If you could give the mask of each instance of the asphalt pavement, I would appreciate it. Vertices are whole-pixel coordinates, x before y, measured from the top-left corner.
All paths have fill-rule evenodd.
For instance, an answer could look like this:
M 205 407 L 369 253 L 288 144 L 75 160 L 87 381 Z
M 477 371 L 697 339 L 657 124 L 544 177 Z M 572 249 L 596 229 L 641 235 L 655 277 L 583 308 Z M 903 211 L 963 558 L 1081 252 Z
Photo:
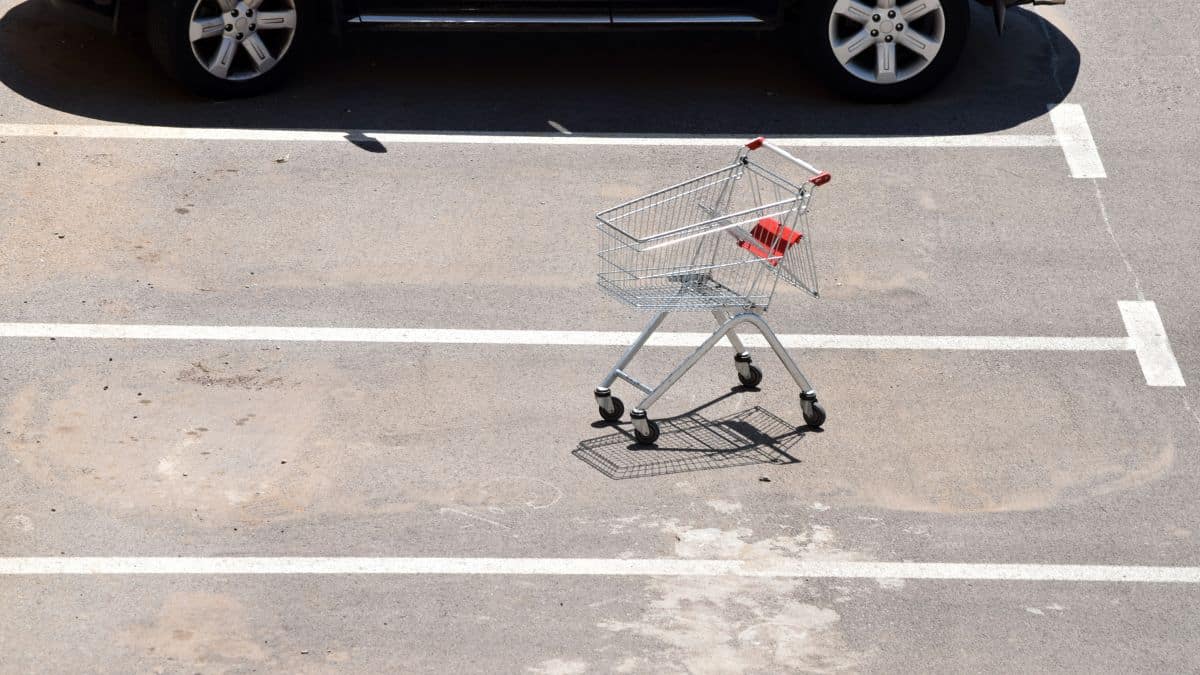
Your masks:
M 160 74 L 139 45 L 55 20 L 42 0 L 0 0 L 0 594 L 0 672 L 22 672 L 1190 672 L 1200 670 L 1200 461 L 1200 287 L 1196 280 L 1200 115 L 1192 96 L 1200 46 L 1176 1 L 1133 23 L 1128 2 L 1012 10 L 1002 39 L 979 7 L 963 63 L 940 89 L 906 106 L 863 106 L 835 99 L 810 77 L 785 40 L 748 35 L 389 36 L 358 40 L 315 64 L 287 89 L 253 100 L 217 103 L 188 97 Z M 766 378 L 757 390 L 739 388 L 729 348 L 717 348 L 651 410 L 664 432 L 656 448 L 634 446 L 630 424 L 601 424 L 591 392 L 648 316 L 618 304 L 595 287 L 596 211 L 729 162 L 738 148 L 715 137 L 791 137 L 791 150 L 834 175 L 813 197 L 812 231 L 823 297 L 781 288 L 768 313 L 830 414 L 821 430 L 804 426 L 795 385 L 767 349 L 753 349 Z M 687 347 L 649 346 L 631 369 L 650 381 L 687 356 Z M 676 335 L 710 330 L 711 316 L 681 313 L 663 328 Z M 78 337 L 133 326 L 135 335 Z M 631 408 L 634 389 L 614 387 Z

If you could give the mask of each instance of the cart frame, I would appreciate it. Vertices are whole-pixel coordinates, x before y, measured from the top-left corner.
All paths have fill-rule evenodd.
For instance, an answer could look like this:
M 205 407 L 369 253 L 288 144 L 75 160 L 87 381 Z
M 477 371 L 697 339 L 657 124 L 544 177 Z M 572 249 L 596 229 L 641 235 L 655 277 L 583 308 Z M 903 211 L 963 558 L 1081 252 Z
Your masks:
M 611 422 L 619 421 L 624 413 L 624 403 L 612 394 L 611 386 L 620 378 L 646 395 L 630 412 L 635 438 L 641 444 L 653 444 L 659 436 L 659 427 L 648 415 L 649 408 L 674 385 L 704 356 L 723 339 L 727 339 L 735 351 L 734 359 L 739 379 L 744 386 L 755 387 L 762 381 L 762 371 L 753 365 L 752 356 L 736 333 L 739 327 L 749 324 L 759 331 L 798 386 L 803 417 L 810 427 L 820 427 L 827 418 L 808 379 L 796 364 L 764 317 L 766 306 L 723 305 L 709 308 L 718 327 L 657 386 L 649 386 L 628 373 L 626 369 L 671 313 L 670 309 L 657 311 L 595 390 L 594 395 L 602 418 Z M 765 148 L 813 174 L 808 180 L 815 187 L 830 181 L 830 176 L 760 137 L 747 144 L 739 154 L 739 160 L 757 148 Z M 797 193 L 803 195 L 803 207 L 808 205 L 803 186 L 797 186 Z

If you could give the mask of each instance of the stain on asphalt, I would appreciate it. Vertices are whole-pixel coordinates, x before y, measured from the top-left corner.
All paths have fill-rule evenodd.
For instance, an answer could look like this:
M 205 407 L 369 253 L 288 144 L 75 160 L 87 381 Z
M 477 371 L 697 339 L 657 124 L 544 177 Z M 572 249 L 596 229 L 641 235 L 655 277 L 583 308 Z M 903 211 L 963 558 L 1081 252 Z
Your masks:
M 124 368 L 120 376 L 106 375 L 111 387 L 102 400 L 94 396 L 96 372 L 73 367 L 22 389 L 9 402 L 3 420 L 14 433 L 4 437 L 8 450 L 24 471 L 40 481 L 112 511 L 178 519 L 209 527 L 300 517 L 336 484 L 345 445 L 320 432 L 339 411 L 339 386 L 346 385 L 346 377 L 329 364 L 312 363 L 301 378 L 287 381 L 269 374 L 278 364 L 275 352 L 227 356 L 228 363 L 205 372 L 169 359 L 152 359 Z M 254 424 L 236 424 L 253 416 Z M 163 377 L 174 370 L 180 377 Z
M 131 627 L 121 633 L 118 639 L 119 643 L 142 656 L 179 665 L 202 666 L 209 672 L 221 673 L 244 669 L 248 663 L 267 664 L 273 657 L 266 640 L 257 639 L 258 632 L 249 630 L 246 607 L 231 595 L 205 592 L 175 592 L 168 595 L 151 623 Z
M 470 476 L 411 464 L 411 449 L 430 442 L 425 430 L 413 430 L 404 419 L 396 419 L 397 394 L 363 390 L 348 373 L 323 358 L 306 358 L 304 369 L 286 368 L 293 356 L 276 350 L 225 351 L 216 349 L 186 358 L 147 358 L 125 364 L 117 372 L 100 372 L 88 367 L 67 367 L 26 384 L 7 401 L 2 415 L 3 443 L 16 466 L 43 485 L 125 518 L 131 516 L 204 528 L 246 527 L 329 515 L 374 516 L 423 510 L 456 527 L 515 528 L 562 500 L 563 489 L 538 477 L 519 475 Z M 99 382 L 108 382 L 109 390 L 98 397 Z
M 841 616 L 811 583 L 798 579 L 753 579 L 734 577 L 679 577 L 661 577 L 649 582 L 640 602 L 646 605 L 639 618 L 604 620 L 597 627 L 616 634 L 631 634 L 654 642 L 638 656 L 626 657 L 610 666 L 621 672 L 686 672 L 690 673 L 829 672 L 855 670 L 864 656 L 852 647 L 840 628 Z M 810 560 L 866 560 L 867 556 L 837 548 L 835 535 L 829 528 L 814 524 L 804 533 L 755 539 L 752 529 L 691 528 L 673 520 L 655 525 L 674 542 L 674 556 L 686 559 L 732 559 L 764 564 L 798 558 Z M 860 593 L 887 592 L 869 582 L 856 584 Z

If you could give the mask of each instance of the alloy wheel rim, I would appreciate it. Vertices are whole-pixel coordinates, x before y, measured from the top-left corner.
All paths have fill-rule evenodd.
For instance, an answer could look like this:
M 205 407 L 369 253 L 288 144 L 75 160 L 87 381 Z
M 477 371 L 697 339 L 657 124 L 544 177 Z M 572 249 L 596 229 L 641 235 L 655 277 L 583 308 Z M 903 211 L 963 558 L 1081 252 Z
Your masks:
M 829 20 L 828 38 L 835 57 L 842 67 L 857 78 L 874 84 L 887 85 L 908 80 L 922 72 L 933 62 L 945 41 L 946 21 L 945 12 L 940 0 L 910 0 L 902 4 L 894 0 L 837 0 Z
M 296 34 L 297 18 L 295 0 L 197 0 L 190 18 L 189 36 L 192 52 L 198 63 L 211 75 L 221 80 L 242 81 L 262 76 L 276 67 L 290 50 Z

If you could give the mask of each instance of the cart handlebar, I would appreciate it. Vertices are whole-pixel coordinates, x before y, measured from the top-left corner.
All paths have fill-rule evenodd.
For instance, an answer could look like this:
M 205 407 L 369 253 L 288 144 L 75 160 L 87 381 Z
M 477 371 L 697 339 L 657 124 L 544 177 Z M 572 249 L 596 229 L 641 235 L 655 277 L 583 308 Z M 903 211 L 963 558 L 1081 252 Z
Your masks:
M 794 156 L 785 150 L 776 145 L 769 142 L 763 137 L 759 136 L 745 145 L 749 152 L 761 148 L 765 148 L 785 159 L 803 168 L 814 175 L 809 180 L 813 185 L 818 186 L 828 183 L 831 179 L 831 175 L 827 171 L 822 171 L 810 164 Z

